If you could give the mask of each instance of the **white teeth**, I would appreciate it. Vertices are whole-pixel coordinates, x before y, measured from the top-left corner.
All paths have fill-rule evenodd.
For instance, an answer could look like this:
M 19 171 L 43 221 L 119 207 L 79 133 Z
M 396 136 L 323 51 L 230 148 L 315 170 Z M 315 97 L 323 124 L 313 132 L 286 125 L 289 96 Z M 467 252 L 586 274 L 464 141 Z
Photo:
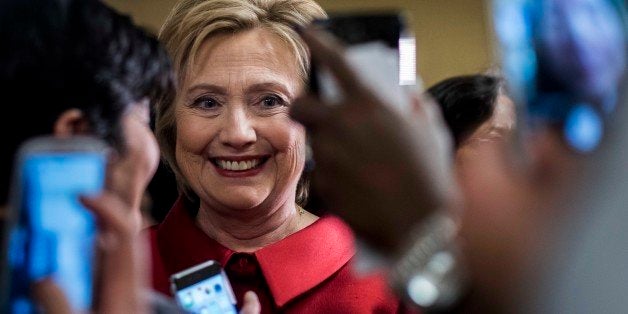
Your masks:
M 261 161 L 258 159 L 252 159 L 254 160 L 242 161 L 235 161 L 217 160 L 216 163 L 219 167 L 226 170 L 235 171 L 243 171 L 251 169 L 257 166 Z

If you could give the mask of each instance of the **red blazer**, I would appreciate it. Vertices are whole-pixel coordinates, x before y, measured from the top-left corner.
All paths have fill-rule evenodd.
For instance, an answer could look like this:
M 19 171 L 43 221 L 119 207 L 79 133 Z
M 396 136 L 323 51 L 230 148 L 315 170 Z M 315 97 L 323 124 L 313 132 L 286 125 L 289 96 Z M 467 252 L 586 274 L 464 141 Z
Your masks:
M 259 297 L 263 313 L 395 313 L 401 310 L 399 299 L 395 297 L 389 289 L 381 273 L 364 276 L 353 273 L 350 261 L 355 253 L 354 240 L 351 229 L 338 218 L 331 216 L 324 216 L 309 226 L 278 242 L 265 247 L 253 253 L 239 253 L 228 249 L 206 235 L 195 223 L 183 201 L 179 198 L 163 222 L 149 229 L 153 267 L 153 285 L 156 290 L 171 295 L 169 288 L 169 275 L 210 259 L 216 260 L 224 266 L 232 285 L 239 304 L 241 304 L 244 293 L 249 290 L 255 291 Z

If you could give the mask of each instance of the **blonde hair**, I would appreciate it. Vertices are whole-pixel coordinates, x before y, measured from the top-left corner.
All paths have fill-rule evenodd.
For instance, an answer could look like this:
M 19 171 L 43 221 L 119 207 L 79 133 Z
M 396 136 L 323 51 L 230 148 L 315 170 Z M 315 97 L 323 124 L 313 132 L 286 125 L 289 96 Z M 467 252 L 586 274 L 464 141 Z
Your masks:
M 272 32 L 285 42 L 293 52 L 300 77 L 305 81 L 309 70 L 309 51 L 293 28 L 307 26 L 313 19 L 326 17 L 324 10 L 313 0 L 181 0 L 171 11 L 160 31 L 159 38 L 165 46 L 172 59 L 179 86 L 186 77 L 201 45 L 215 34 L 234 33 L 257 28 L 264 28 Z M 192 200 L 197 200 L 197 197 L 187 183 L 176 162 L 175 152 L 176 138 L 176 125 L 174 105 L 175 95 L 166 95 L 156 104 L 156 135 L 165 161 L 173 171 L 177 180 L 179 190 Z M 302 176 L 299 182 L 295 201 L 301 205 L 306 203 L 308 186 L 306 177 Z

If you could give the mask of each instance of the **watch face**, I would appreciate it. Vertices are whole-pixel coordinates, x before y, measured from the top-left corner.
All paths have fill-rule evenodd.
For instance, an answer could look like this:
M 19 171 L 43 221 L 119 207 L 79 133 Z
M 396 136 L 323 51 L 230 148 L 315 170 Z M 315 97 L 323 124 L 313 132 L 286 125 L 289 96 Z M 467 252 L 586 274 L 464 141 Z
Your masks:
M 407 293 L 411 300 L 418 305 L 424 308 L 428 308 L 434 306 L 439 298 L 440 293 L 438 288 L 434 282 L 422 274 L 417 274 L 410 279 L 407 285 Z
M 620 86 L 626 73 L 626 37 L 625 5 L 622 1 L 606 0 L 494 0 L 494 24 L 502 60 L 503 71 L 515 101 L 526 108 L 519 112 L 525 116 L 525 124 L 534 128 L 538 126 L 553 126 L 562 131 L 566 142 L 577 151 L 586 152 L 594 150 L 602 138 L 608 119 L 616 108 Z

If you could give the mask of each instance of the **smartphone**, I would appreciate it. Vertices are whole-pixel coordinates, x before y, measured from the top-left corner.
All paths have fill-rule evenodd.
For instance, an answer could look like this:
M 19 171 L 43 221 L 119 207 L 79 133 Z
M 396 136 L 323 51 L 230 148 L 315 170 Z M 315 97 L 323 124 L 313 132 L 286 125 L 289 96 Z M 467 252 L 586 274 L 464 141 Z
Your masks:
M 8 302 L 9 313 L 34 313 L 39 311 L 30 296 L 32 284 L 49 277 L 62 291 L 75 312 L 89 311 L 92 304 L 94 261 L 94 241 L 97 232 L 93 215 L 79 202 L 79 195 L 95 195 L 102 191 L 105 179 L 108 146 L 101 140 L 90 137 L 72 137 L 68 138 L 46 137 L 38 137 L 25 142 L 17 153 L 10 206 L 11 224 L 9 235 L 8 260 L 10 294 Z
M 518 115 L 521 121 L 520 125 L 533 132 L 540 128 L 552 128 L 561 133 L 565 144 L 576 152 L 585 154 L 595 151 L 601 142 L 617 105 L 621 84 L 626 75 L 628 36 L 624 1 L 618 0 L 493 0 L 493 22 L 504 74 L 509 87 L 509 92 L 519 106 Z
M 172 292 L 180 308 L 188 313 L 196 313 L 200 314 L 213 313 L 237 313 L 236 304 L 236 299 L 226 274 L 219 263 L 213 260 L 202 263 L 177 273 L 173 274 L 170 278 Z
M 404 12 L 391 11 L 389 12 L 363 12 L 331 14 L 327 19 L 314 20 L 314 24 L 338 38 L 346 47 L 345 54 L 349 63 L 359 76 L 361 80 L 383 100 L 401 111 L 410 110 L 411 104 L 409 93 L 417 93 L 422 87 L 416 75 L 416 41 L 408 25 L 407 16 Z M 310 91 L 316 94 L 322 99 L 330 103 L 338 102 L 343 96 L 339 90 L 334 79 L 326 69 L 322 69 L 313 63 L 310 73 L 309 84 Z

